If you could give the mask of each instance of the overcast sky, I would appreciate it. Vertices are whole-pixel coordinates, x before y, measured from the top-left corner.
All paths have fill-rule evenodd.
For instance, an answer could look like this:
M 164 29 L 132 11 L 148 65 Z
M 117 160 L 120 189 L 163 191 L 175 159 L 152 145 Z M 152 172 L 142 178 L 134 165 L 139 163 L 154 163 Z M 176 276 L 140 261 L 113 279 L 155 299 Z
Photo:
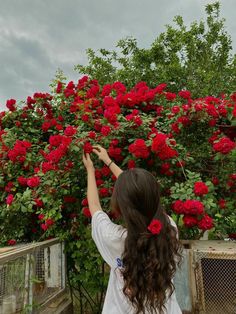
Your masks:
M 155 38 L 164 30 L 166 24 L 171 24 L 174 16 L 179 15 L 183 16 L 185 23 L 189 25 L 192 21 L 204 18 L 204 6 L 213 1 L 196 0 L 82 0 L 0 0 L 0 109 L 5 108 L 6 99 L 13 98 L 23 100 L 37 91 L 49 91 L 49 85 L 54 76 L 57 69 L 61 68 L 69 80 L 77 80 L 79 76 L 73 69 L 77 63 L 86 64 L 86 48 L 96 49 L 103 48 L 113 49 L 118 40 L 127 36 L 137 37 L 139 47 L 149 47 Z M 234 51 L 236 51 L 236 14 L 235 6 L 236 0 L 221 0 L 221 14 L 226 20 L 227 31 L 232 36 Z

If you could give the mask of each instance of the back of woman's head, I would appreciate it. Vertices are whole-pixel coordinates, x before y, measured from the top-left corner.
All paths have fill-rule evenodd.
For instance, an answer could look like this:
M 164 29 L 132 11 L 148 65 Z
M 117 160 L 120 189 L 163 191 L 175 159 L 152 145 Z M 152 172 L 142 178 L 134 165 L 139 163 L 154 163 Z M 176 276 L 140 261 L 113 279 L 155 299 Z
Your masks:
M 167 298 L 173 293 L 174 289 L 172 281 L 176 268 L 176 261 L 180 260 L 180 246 L 178 241 L 176 228 L 171 225 L 169 218 L 165 213 L 160 205 L 160 187 L 157 181 L 153 175 L 144 169 L 137 168 L 125 171 L 117 178 L 112 197 L 112 206 L 114 210 L 120 212 L 127 228 L 127 237 L 125 241 L 125 246 L 123 254 L 123 263 L 124 267 L 122 271 L 124 282 L 124 287 L 123 292 L 130 301 L 136 310 L 136 313 L 145 313 L 145 308 L 150 313 L 161 313 L 164 309 Z M 158 219 L 162 226 L 160 234 L 154 235 L 148 231 L 148 227 L 153 218 Z

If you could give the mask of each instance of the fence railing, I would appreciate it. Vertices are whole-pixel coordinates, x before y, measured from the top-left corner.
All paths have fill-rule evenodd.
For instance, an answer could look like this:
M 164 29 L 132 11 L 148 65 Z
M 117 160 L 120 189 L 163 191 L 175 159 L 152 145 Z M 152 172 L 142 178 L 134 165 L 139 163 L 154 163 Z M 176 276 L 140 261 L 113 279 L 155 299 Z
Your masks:
M 24 313 L 37 313 L 39 309 L 46 307 L 47 303 L 54 298 L 62 293 L 65 289 L 65 285 L 66 281 L 65 276 L 65 265 L 64 244 L 57 239 L 53 239 L 42 242 L 22 245 L 10 251 L 0 254 L 0 314 Z

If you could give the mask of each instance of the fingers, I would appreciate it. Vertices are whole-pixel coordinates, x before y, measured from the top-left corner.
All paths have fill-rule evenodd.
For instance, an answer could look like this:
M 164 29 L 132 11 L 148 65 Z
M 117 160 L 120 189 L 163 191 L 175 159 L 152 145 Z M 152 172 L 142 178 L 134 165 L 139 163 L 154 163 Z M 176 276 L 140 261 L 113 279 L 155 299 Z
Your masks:
M 94 147 L 93 152 L 98 156 L 99 156 L 101 152 L 99 151 L 95 148 Z
M 83 153 L 83 162 L 86 163 L 89 161 L 91 161 L 90 155 L 87 153 Z
M 90 154 L 88 153 L 86 153 L 86 159 L 87 161 L 91 161 Z
M 93 148 L 98 151 L 101 152 L 102 148 L 100 145 L 93 145 Z

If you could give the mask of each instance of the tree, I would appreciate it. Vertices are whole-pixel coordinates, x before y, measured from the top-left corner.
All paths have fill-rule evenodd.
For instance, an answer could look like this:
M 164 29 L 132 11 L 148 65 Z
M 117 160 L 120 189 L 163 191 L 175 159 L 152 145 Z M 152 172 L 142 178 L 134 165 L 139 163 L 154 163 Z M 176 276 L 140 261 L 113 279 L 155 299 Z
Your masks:
M 236 90 L 236 56 L 232 53 L 231 38 L 225 29 L 225 19 L 220 19 L 220 6 L 219 1 L 206 6 L 206 21 L 193 22 L 188 29 L 184 24 L 183 18 L 179 16 L 174 17 L 175 27 L 167 24 L 166 31 L 159 35 L 148 49 L 139 48 L 136 39 L 132 38 L 121 39 L 117 44 L 117 50 L 113 51 L 100 49 L 98 55 L 91 49 L 87 49 L 88 65 L 78 65 L 74 68 L 82 73 L 99 80 L 102 85 L 118 81 L 125 83 L 129 87 L 133 86 L 139 81 L 146 81 L 149 86 L 153 87 L 158 84 L 163 82 L 168 83 L 170 90 L 174 92 L 183 89 L 188 89 L 192 91 L 193 97 L 202 97 L 208 95 L 212 95 L 217 96 L 221 93 L 228 93 Z

